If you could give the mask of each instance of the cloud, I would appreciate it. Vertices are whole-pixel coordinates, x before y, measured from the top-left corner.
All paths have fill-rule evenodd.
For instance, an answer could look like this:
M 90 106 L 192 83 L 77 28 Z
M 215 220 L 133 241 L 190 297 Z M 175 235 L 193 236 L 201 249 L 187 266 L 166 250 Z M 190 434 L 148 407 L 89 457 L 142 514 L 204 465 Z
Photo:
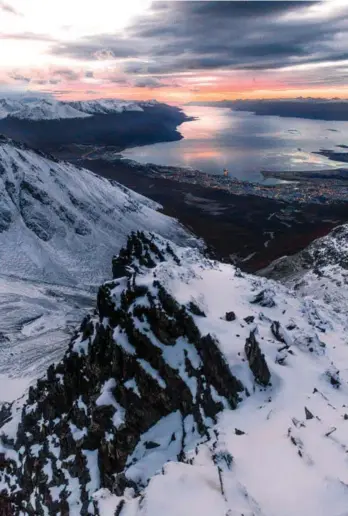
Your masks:
M 72 82 L 81 80 L 85 77 L 87 72 L 79 69 L 75 69 L 59 67 L 50 67 L 47 69 L 36 68 L 26 69 L 16 69 L 9 72 L 8 77 L 13 81 L 32 84 L 41 86 L 46 85 L 56 85 L 62 82 Z
M 148 88 L 153 89 L 165 87 L 165 84 L 164 84 L 159 80 L 155 78 L 151 77 L 142 77 L 144 78 L 140 78 L 136 79 L 133 83 L 133 86 L 143 88 Z
M 51 72 L 51 73 L 54 77 L 55 78 L 59 77 L 58 78 L 69 81 L 75 81 L 80 79 L 81 73 L 81 72 L 67 68 L 62 68 L 60 69 L 56 69 Z
M 12 79 L 16 81 L 29 83 L 31 80 L 31 78 L 23 75 L 19 73 L 10 73 L 9 76 Z
M 102 34 L 84 38 L 78 41 L 53 46 L 52 52 L 57 55 L 86 60 L 112 59 L 120 63 L 127 75 L 154 75 L 177 74 L 210 70 L 234 70 L 255 71 L 280 70 L 289 66 L 347 60 L 346 42 L 348 37 L 348 6 L 320 14 L 321 2 L 287 1 L 250 1 L 241 2 L 217 1 L 188 1 L 154 2 L 151 14 L 138 17 L 122 34 Z M 137 81 L 140 86 L 146 82 L 141 76 Z M 155 80 L 152 87 L 158 87 L 162 84 Z
M 41 41 L 52 42 L 56 41 L 55 39 L 50 36 L 45 34 L 41 34 L 30 32 L 22 32 L 20 33 L 0 33 L 0 39 L 24 40 L 33 41 Z
M 26 99 L 35 98 L 53 98 L 52 92 L 48 91 L 34 91 L 27 88 L 23 87 L 23 85 L 0 85 L 0 96 L 7 98 L 13 98 L 15 99 L 25 97 Z
M 120 36 L 114 35 L 102 34 L 94 36 L 82 38 L 80 40 L 71 42 L 56 44 L 51 47 L 50 52 L 52 55 L 62 56 L 85 60 L 96 61 L 110 60 L 120 58 L 127 58 L 137 56 L 138 52 L 134 47 L 131 41 L 127 40 Z
M 9 4 L 3 1 L 0 1 L 0 10 L 4 12 L 18 16 L 22 16 L 22 14 Z

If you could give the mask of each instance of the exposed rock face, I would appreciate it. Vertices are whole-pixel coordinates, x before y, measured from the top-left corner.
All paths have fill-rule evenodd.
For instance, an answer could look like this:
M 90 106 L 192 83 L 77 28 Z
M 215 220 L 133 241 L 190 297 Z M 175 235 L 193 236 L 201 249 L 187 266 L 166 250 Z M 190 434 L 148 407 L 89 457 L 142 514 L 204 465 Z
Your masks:
M 245 351 L 249 364 L 250 368 L 254 375 L 256 381 L 260 384 L 264 386 L 268 385 L 271 377 L 270 372 L 263 354 L 262 354 L 259 343 L 257 341 L 255 335 L 255 331 L 251 331 L 250 335 L 246 341 L 245 347 Z
M 243 385 L 231 372 L 214 337 L 201 334 L 187 308 L 179 304 L 156 279 L 151 286 L 142 284 L 137 273 L 141 267 L 152 267 L 169 256 L 178 261 L 171 248 L 160 249 L 150 237 L 140 233 L 131 235 L 126 247 L 113 262 L 114 281 L 105 284 L 98 291 L 96 316 L 85 318 L 61 363 L 48 369 L 47 376 L 30 389 L 28 400 L 23 410 L 11 458 L 0 457 L 8 490 L 2 493 L 0 514 L 6 515 L 10 504 L 14 514 L 42 515 L 69 514 L 73 502 L 81 515 L 96 514 L 96 507 L 91 500 L 92 493 L 101 486 L 121 495 L 126 487 L 133 487 L 136 493 L 142 485 L 123 474 L 130 458 L 143 434 L 165 417 L 177 414 L 178 425 L 171 427 L 173 440 L 179 443 L 177 458 L 183 457 L 186 439 L 194 439 L 198 442 L 207 436 L 208 429 L 224 406 L 236 408 Z M 159 444 L 149 439 L 144 445 L 146 449 L 156 448 Z M 258 370 L 261 379 L 265 379 L 265 370 Z
M 258 293 L 255 297 L 251 302 L 253 304 L 257 304 L 263 307 L 267 307 L 271 308 L 275 306 L 274 295 L 275 294 L 272 290 L 266 289 Z

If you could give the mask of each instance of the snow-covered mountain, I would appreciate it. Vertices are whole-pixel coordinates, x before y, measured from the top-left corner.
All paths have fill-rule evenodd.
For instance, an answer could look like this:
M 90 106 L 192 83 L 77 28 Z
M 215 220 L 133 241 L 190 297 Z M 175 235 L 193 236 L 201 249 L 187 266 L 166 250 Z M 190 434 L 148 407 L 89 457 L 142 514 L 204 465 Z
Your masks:
M 59 162 L 4 137 L 0 137 L 0 384 L 0 403 L 20 395 L 31 382 L 44 373 L 49 365 L 63 356 L 74 328 L 78 325 L 84 314 L 95 305 L 95 290 L 101 282 L 110 277 L 112 257 L 124 244 L 130 231 L 138 229 L 151 229 L 178 242 L 196 242 L 177 221 L 158 212 L 159 205 L 114 182 L 110 182 L 88 171 L 64 162 Z
M 180 242 L 187 241 L 191 238 L 177 221 L 158 212 L 160 205 L 131 191 L 115 182 L 111 182 L 84 169 L 56 160 L 2 137 L 0 143 L 0 251 L 1 273 L 21 277 L 67 285 L 98 284 L 109 276 L 111 256 L 123 246 L 130 231 L 137 229 L 149 229 Z
M 0 118 L 12 117 L 25 120 L 31 120 L 35 121 L 42 120 L 65 119 L 74 118 L 84 118 L 91 115 L 79 111 L 67 103 L 62 102 L 52 99 L 40 98 L 36 99 L 32 98 L 27 99 L 23 98 L 10 100 L 12 99 L 0 99 Z
M 348 312 L 348 224 L 337 227 L 326 236 L 313 241 L 309 246 L 297 254 L 280 258 L 261 271 L 261 275 L 278 280 L 294 290 L 300 295 L 319 301 L 335 309 L 336 313 L 342 313 L 344 317 Z
M 140 103 L 116 99 L 97 99 L 99 100 L 79 101 L 74 101 L 69 103 L 70 106 L 79 111 L 88 114 L 104 114 L 121 113 L 125 111 L 144 111 Z M 150 107 L 154 104 L 146 103 L 147 107 Z
M 127 111 L 144 111 L 144 108 L 148 108 L 155 107 L 158 103 L 154 101 L 135 102 L 117 99 L 103 99 L 84 101 L 76 101 L 68 102 L 58 101 L 52 98 L 35 98 L 31 97 L 27 98 L 25 96 L 17 99 L 4 98 L 0 99 L 0 119 L 10 117 L 19 119 L 36 121 L 43 120 L 52 120 L 78 118 L 83 118 L 100 114 L 112 114 L 121 113 Z
M 160 516 L 295 516 L 346 516 L 348 504 L 347 434 L 348 416 L 348 378 L 347 317 L 322 301 L 310 299 L 272 280 L 241 273 L 236 267 L 205 259 L 197 249 L 179 247 L 157 236 L 140 232 L 132 235 L 113 263 L 113 279 L 100 288 L 97 298 L 97 310 L 84 320 L 61 362 L 49 368 L 46 376 L 30 389 L 28 398 L 4 407 L 0 416 L 2 443 L 0 450 L 0 506 L 4 514 Z

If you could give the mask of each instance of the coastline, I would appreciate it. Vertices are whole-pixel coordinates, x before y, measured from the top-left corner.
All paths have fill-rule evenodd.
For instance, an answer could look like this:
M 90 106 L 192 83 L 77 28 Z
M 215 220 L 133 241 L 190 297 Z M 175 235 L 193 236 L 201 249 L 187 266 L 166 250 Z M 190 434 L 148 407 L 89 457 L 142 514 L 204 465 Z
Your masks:
M 156 174 L 145 166 L 121 160 L 106 161 L 102 159 L 79 160 L 78 164 L 108 179 L 116 181 L 140 194 L 152 199 L 163 206 L 163 213 L 177 219 L 195 234 L 206 242 L 210 255 L 224 261 L 235 263 L 244 270 L 255 272 L 279 257 L 299 251 L 317 237 L 326 235 L 332 228 L 347 220 L 347 212 L 346 203 L 334 201 L 330 203 L 285 202 L 280 195 L 268 196 L 255 195 L 244 189 L 245 183 L 239 183 L 243 189 L 238 192 L 231 192 L 224 188 L 216 188 L 193 181 L 177 181 L 165 174 L 166 167 L 160 167 Z M 289 185 L 289 191 L 293 190 L 293 185 Z

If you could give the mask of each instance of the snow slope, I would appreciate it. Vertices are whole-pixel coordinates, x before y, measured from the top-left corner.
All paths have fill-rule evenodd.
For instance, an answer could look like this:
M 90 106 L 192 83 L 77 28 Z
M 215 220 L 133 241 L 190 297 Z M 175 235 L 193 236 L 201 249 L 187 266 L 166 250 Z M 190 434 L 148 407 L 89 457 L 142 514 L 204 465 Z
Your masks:
M 0 119 L 10 116 L 19 119 L 36 121 L 43 120 L 54 120 L 74 118 L 85 118 L 93 115 L 122 113 L 126 111 L 135 111 L 142 112 L 144 107 L 149 108 L 153 107 L 157 105 L 157 101 L 135 102 L 117 99 L 101 99 L 85 101 L 74 101 L 68 102 L 58 101 L 52 98 L 26 98 L 25 96 L 17 99 L 4 98 L 0 99 Z
M 206 259 L 195 249 L 178 247 L 160 237 L 140 233 L 132 236 L 113 264 L 114 279 L 99 290 L 97 312 L 85 321 L 62 362 L 32 391 L 21 415 L 16 405 L 12 406 L 13 419 L 2 425 L 2 431 L 16 442 L 5 440 L 1 451 L 4 467 L 2 505 L 28 510 L 29 504 L 44 514 L 100 514 L 104 516 L 212 516 L 346 516 L 348 512 L 348 403 L 348 374 L 347 319 L 329 304 L 296 293 L 275 281 L 242 273 L 236 267 Z
M 0 250 L 1 272 L 25 278 L 72 286 L 98 284 L 109 276 L 111 258 L 125 242 L 129 232 L 136 229 L 149 229 L 180 242 L 192 240 L 190 236 L 177 221 L 156 211 L 161 206 L 119 185 L 68 163 L 55 161 L 3 137 L 0 143 Z
M 11 277 L 0 274 L 0 404 L 6 401 L 12 401 L 22 395 L 29 385 L 44 373 L 52 362 L 60 361 L 65 352 L 73 332 L 87 311 L 93 309 L 95 302 L 95 292 L 85 288 L 61 286 L 57 285 Z
M 319 302 L 324 305 L 328 305 L 344 318 L 348 312 L 348 223 L 337 227 L 326 236 L 315 240 L 306 248 L 295 255 L 282 257 L 271 264 L 266 268 L 259 272 L 261 275 L 281 281 L 289 287 L 295 289 L 298 294 Z
M 66 103 L 50 99 L 41 98 L 35 99 L 32 98 L 28 99 L 8 99 L 0 99 L 0 118 L 5 118 L 9 116 L 20 119 L 33 120 L 33 121 L 42 120 L 64 119 L 73 118 L 84 118 L 91 115 L 83 113 Z
M 80 101 L 73 101 L 69 103 L 71 107 L 81 112 L 89 114 L 104 114 L 121 113 L 125 111 L 143 111 L 141 104 L 129 101 L 122 100 L 116 99 L 96 99 L 98 100 Z M 146 107 L 151 107 L 154 103 L 146 103 Z

